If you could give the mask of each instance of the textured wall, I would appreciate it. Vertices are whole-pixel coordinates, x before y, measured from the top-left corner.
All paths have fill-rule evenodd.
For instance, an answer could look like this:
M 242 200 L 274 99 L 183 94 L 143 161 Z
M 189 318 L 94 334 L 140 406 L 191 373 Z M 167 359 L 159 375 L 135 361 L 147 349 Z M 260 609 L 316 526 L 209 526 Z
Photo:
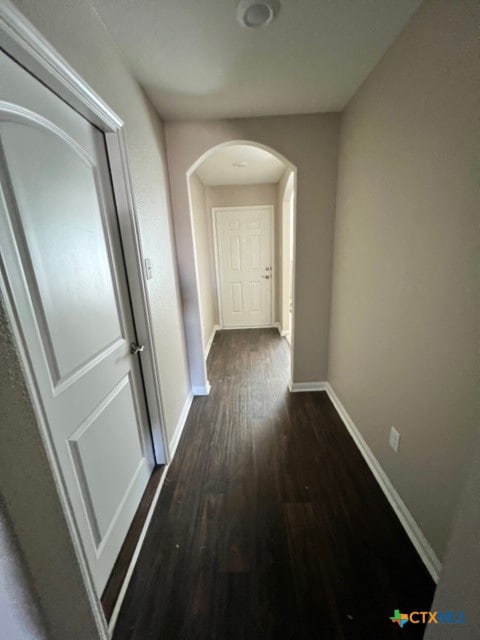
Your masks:
M 38 614 L 37 595 L 48 626 L 49 640 L 62 640 L 69 638 L 80 640 L 93 640 L 98 637 L 95 622 L 76 557 L 72 541 L 53 478 L 45 449 L 38 428 L 36 416 L 27 390 L 1 298 L 0 296 L 0 360 L 2 364 L 0 378 L 0 484 L 2 495 L 0 506 L 2 525 L 6 526 L 8 514 L 21 548 L 15 545 L 7 529 L 3 528 L 2 544 L 11 554 L 7 560 L 8 597 L 16 599 L 20 609 L 11 611 L 18 631 L 19 615 L 41 635 L 43 626 Z M 28 583 L 29 573 L 32 577 L 32 587 Z
M 135 201 L 139 215 L 140 229 L 145 255 L 151 258 L 155 278 L 147 283 L 152 311 L 167 429 L 170 437 L 174 431 L 190 387 L 188 373 L 180 299 L 173 248 L 164 152 L 163 126 L 156 113 L 120 58 L 106 31 L 88 2 L 73 0 L 17 0 L 15 4 L 75 68 L 92 87 L 120 116 L 126 124 L 126 139 Z M 0 479 L 5 503 L 36 589 L 40 595 L 51 638 L 79 640 L 98 638 L 94 620 L 59 499 L 15 353 L 9 340 L 5 315 L 0 315 L 0 324 L 2 367 L 0 375 L 1 413 Z
M 19 548 L 7 517 L 4 505 L 0 505 L 0 609 L 1 631 L 5 638 L 9 640 L 47 640 L 47 632 L 39 610 L 33 588 Z
M 480 592 L 480 546 L 479 542 L 480 524 L 480 435 L 479 431 L 469 475 L 458 506 L 452 535 L 447 547 L 444 564 L 431 609 L 433 611 L 465 611 L 465 625 L 452 626 L 444 624 L 432 624 L 428 626 L 424 640 L 477 640 L 480 636 L 480 619 L 479 614 Z
M 440 559 L 443 555 L 465 471 L 469 443 L 479 418 L 479 368 L 480 320 L 479 299 L 480 191 L 479 187 L 480 111 L 480 60 L 479 55 L 480 3 L 469 0 L 427 0 L 348 106 L 342 120 L 336 225 L 329 380 Z M 395 425 L 402 437 L 397 456 L 388 445 L 389 426 Z
M 14 0 L 17 6 L 105 101 L 124 121 L 134 196 L 139 218 L 142 243 L 145 255 L 151 259 L 154 278 L 148 281 L 148 289 L 154 324 L 155 342 L 159 363 L 162 393 L 168 434 L 172 436 L 189 389 L 189 384 L 179 290 L 173 245 L 165 158 L 163 125 L 153 107 L 120 58 L 115 46 L 89 3 L 76 0 L 45 0 L 40 3 L 33 0 Z
M 294 213 L 295 203 L 294 204 L 295 195 L 294 174 L 290 169 L 286 169 L 282 175 L 278 184 L 277 191 L 277 200 L 279 239 L 279 263 L 278 267 L 280 292 L 277 299 L 277 319 L 280 324 L 282 331 L 287 331 L 290 324 L 290 296 L 291 292 L 290 273 L 291 269 L 290 258 L 290 250 L 291 234 L 290 223 L 291 217 Z
M 300 382 L 325 380 L 327 372 L 334 220 L 336 188 L 338 142 L 340 114 L 327 114 L 214 121 L 184 122 L 168 122 L 165 126 L 173 212 L 180 278 L 184 300 L 187 329 L 191 328 L 192 341 L 191 346 L 195 349 L 200 337 L 195 335 L 195 327 L 199 326 L 199 306 L 195 288 L 192 235 L 189 221 L 186 173 L 201 156 L 216 145 L 235 140 L 248 140 L 272 147 L 298 168 L 297 212 L 297 254 L 296 272 L 294 380 Z
M 202 325 L 204 345 L 208 342 L 214 327 L 218 322 L 218 309 L 215 279 L 212 275 L 212 262 L 214 268 L 214 251 L 210 226 L 211 222 L 207 212 L 206 199 L 206 189 L 198 176 L 194 172 L 190 177 L 190 187 L 191 209 L 196 251 Z

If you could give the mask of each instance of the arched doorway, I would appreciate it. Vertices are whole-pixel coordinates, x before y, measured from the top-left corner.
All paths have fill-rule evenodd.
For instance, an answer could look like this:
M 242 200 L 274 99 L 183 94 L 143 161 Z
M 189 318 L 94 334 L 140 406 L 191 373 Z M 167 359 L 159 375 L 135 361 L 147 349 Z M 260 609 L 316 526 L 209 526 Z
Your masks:
M 227 321 L 221 294 L 221 270 L 218 259 L 218 241 L 215 218 L 231 209 L 249 208 L 271 206 L 272 226 L 272 264 L 262 267 L 268 271 L 260 276 L 268 281 L 262 284 L 262 293 L 270 288 L 272 299 L 271 313 L 265 312 L 263 316 L 250 324 L 248 319 L 237 327 L 270 326 L 276 327 L 281 335 L 293 337 L 293 323 L 294 313 L 284 313 L 285 308 L 290 309 L 293 296 L 293 282 L 291 266 L 296 263 L 290 249 L 294 247 L 297 169 L 290 161 L 271 147 L 249 140 L 232 140 L 214 146 L 199 157 L 186 172 L 195 275 L 193 283 L 198 303 L 198 313 L 195 322 L 186 322 L 188 353 L 190 368 L 196 378 L 191 387 L 194 395 L 204 395 L 210 392 L 205 360 L 217 328 L 235 328 L 235 324 Z M 288 198 L 290 205 L 289 216 L 284 216 L 284 202 Z M 289 339 L 292 350 L 291 362 L 293 362 L 293 339 Z

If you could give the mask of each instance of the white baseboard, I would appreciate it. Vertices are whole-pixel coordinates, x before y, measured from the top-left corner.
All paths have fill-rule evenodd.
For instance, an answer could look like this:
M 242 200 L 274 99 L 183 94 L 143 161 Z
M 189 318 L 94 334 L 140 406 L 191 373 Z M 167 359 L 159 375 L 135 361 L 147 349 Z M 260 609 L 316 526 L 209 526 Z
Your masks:
M 193 400 L 194 395 L 191 391 L 186 399 L 180 415 L 172 438 L 169 444 L 170 456 L 170 464 L 173 459 L 184 428 L 187 417 Z
M 303 382 L 297 383 L 290 381 L 289 384 L 289 388 L 290 392 L 301 392 L 318 391 L 322 391 L 326 390 L 327 382 Z
M 133 554 L 130 561 L 127 572 L 124 579 L 119 593 L 110 619 L 108 625 L 108 631 L 112 635 L 116 624 L 118 617 L 131 577 L 133 573 L 145 539 L 156 506 L 168 471 L 168 465 L 165 465 L 161 477 L 150 506 Z
M 275 322 L 273 325 L 273 327 L 277 328 L 278 332 L 281 337 L 285 337 L 288 333 L 288 331 L 286 331 L 282 330 L 281 324 L 279 322 Z
M 221 329 L 220 325 L 214 325 L 213 329 L 208 341 L 205 346 L 205 351 L 204 355 L 205 359 L 206 360 L 208 356 L 213 342 L 217 331 Z
M 190 392 L 186 399 L 177 423 L 174 434 L 170 443 L 170 462 L 164 468 L 157 488 L 139 537 L 120 591 L 108 626 L 109 632 L 113 633 L 114 628 L 132 575 L 144 541 L 149 526 L 165 480 L 169 466 L 173 459 L 179 443 L 188 415 L 193 399 L 193 394 Z
M 192 392 L 193 396 L 204 396 L 209 395 L 211 387 L 210 383 L 207 381 L 205 385 L 202 385 L 192 386 Z
M 227 327 L 223 326 L 220 326 L 221 331 L 238 330 L 263 329 L 271 328 L 275 328 L 275 325 L 270 324 L 268 325 L 261 325 L 239 326 L 231 326 Z
M 326 383 L 326 390 L 330 399 L 378 483 L 419 555 L 436 584 L 440 576 L 441 563 L 405 504 L 399 495 L 388 477 L 361 434 L 357 427 L 334 391 L 329 383 Z

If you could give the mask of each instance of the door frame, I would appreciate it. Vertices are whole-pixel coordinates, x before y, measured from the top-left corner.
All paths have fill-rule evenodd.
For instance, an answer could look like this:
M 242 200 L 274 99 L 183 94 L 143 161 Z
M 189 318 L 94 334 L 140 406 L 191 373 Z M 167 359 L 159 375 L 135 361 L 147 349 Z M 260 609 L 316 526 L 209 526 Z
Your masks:
M 165 464 L 171 460 L 164 418 L 164 413 L 153 333 L 153 324 L 144 273 L 144 259 L 140 239 L 138 217 L 134 201 L 127 152 L 124 122 L 83 79 L 61 55 L 9 0 L 1 0 L 0 5 L 0 36 L 3 51 L 45 85 L 50 90 L 104 133 L 126 270 L 132 305 L 132 310 L 137 339 L 147 347 L 141 355 L 141 366 L 155 457 L 158 464 Z M 41 437 L 79 564 L 100 637 L 108 639 L 109 633 L 99 598 L 96 593 L 68 496 L 43 414 L 41 401 L 35 383 L 16 309 L 4 275 L 0 270 L 0 291 L 4 298 L 7 312 L 30 396 L 32 400 Z
M 282 258 L 280 267 L 282 276 L 282 288 L 280 316 L 280 325 L 281 335 L 285 336 L 291 347 L 293 314 L 293 290 L 295 261 L 293 256 L 295 244 L 294 242 L 295 226 L 295 199 L 294 176 L 293 171 L 288 176 L 280 202 L 282 223 L 282 236 L 281 240 L 282 248 L 281 254 Z M 285 309 L 288 304 L 289 310 Z M 287 321 L 285 315 L 285 310 L 287 316 Z
M 262 328 L 265 326 L 275 327 L 275 321 L 276 286 L 275 263 L 276 256 L 275 249 L 275 205 L 266 205 L 238 206 L 220 207 L 212 207 L 211 211 L 213 231 L 216 281 L 219 316 L 219 320 L 221 329 L 252 328 Z M 266 325 L 246 327 L 225 327 L 223 322 L 220 287 L 220 275 L 218 255 L 218 239 L 216 225 L 217 213 L 225 211 L 242 210 L 256 210 L 259 209 L 268 209 L 270 218 L 271 265 L 272 263 L 270 274 L 272 283 L 271 294 L 271 307 L 270 311 L 271 317 L 270 325 Z
M 185 163 L 185 186 L 188 205 L 188 233 L 183 235 L 181 243 L 177 240 L 177 252 L 180 245 L 185 257 L 184 263 L 180 270 L 181 281 L 185 280 L 185 284 L 189 292 L 189 309 L 184 311 L 184 323 L 191 380 L 204 389 L 209 388 L 205 363 L 205 355 L 206 341 L 204 337 L 199 270 L 195 244 L 195 228 L 193 222 L 193 216 L 190 189 L 190 177 L 201 165 L 209 157 L 221 150 L 234 145 L 244 145 L 254 147 L 269 152 L 283 163 L 286 170 L 293 173 L 294 196 L 293 231 L 293 268 L 292 297 L 295 301 L 296 271 L 297 209 L 297 194 L 299 179 L 297 167 L 284 155 L 274 147 L 254 139 L 230 137 L 229 133 L 222 132 L 219 136 L 220 140 L 210 146 L 201 144 L 202 151 L 188 167 L 190 160 Z M 291 338 L 290 383 L 293 378 L 295 363 L 295 302 L 292 313 Z M 176 197 L 182 199 L 182 194 L 178 193 Z M 277 326 L 281 335 L 281 327 Z
M 141 362 L 151 426 L 155 457 L 159 464 L 169 462 L 168 440 L 164 422 L 164 414 L 161 396 L 150 306 L 144 274 L 144 258 L 140 240 L 138 217 L 134 201 L 127 152 L 124 122 L 89 86 L 80 76 L 8 0 L 0 3 L 0 33 L 3 49 L 6 53 L 90 122 L 104 133 L 123 250 L 137 338 L 147 347 L 141 355 Z

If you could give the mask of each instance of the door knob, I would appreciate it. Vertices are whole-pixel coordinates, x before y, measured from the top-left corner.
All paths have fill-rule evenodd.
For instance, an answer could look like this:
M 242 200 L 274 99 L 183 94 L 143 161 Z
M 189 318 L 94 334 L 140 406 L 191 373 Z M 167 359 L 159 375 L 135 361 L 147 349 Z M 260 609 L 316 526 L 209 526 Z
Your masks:
M 270 275 L 262 275 L 261 278 L 268 279 L 270 278 Z
M 138 353 L 142 352 L 144 349 L 144 345 L 138 345 L 137 343 L 133 342 L 130 345 L 130 353 L 131 355 L 135 355 Z

